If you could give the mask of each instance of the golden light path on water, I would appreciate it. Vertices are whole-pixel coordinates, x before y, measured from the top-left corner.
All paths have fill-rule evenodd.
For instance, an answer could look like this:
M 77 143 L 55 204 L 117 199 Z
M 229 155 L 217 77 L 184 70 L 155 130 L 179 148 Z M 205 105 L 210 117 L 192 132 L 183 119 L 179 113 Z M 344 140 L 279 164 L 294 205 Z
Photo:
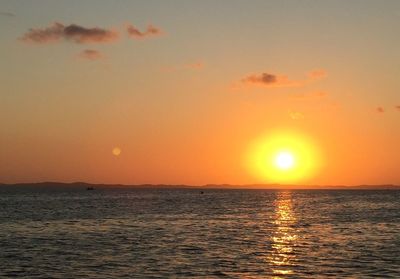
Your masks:
M 296 223 L 296 218 L 292 210 L 292 196 L 291 192 L 277 192 L 277 198 L 275 202 L 275 222 L 276 228 L 271 237 L 272 248 L 271 255 L 267 258 L 272 267 L 272 271 L 276 276 L 272 278 L 283 278 L 281 276 L 293 274 L 293 261 L 296 256 L 294 252 L 294 247 L 298 238 L 295 229 L 291 226 Z

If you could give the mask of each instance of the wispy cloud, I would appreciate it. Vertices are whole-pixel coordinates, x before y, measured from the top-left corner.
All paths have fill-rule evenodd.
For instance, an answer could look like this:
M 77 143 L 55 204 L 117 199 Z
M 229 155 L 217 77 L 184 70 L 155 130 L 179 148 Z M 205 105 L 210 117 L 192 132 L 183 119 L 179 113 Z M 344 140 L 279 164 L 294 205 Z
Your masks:
M 399 112 L 400 110 L 400 105 L 398 105 L 396 106 L 395 107 Z
M 289 111 L 289 117 L 294 120 L 300 120 L 305 118 L 303 117 L 305 117 L 303 113 L 296 111 L 291 111 L 293 110 Z
M 0 16 L 11 17 L 15 17 L 16 15 L 14 13 L 8 12 L 0 12 Z
M 86 49 L 82 51 L 78 54 L 78 56 L 79 58 L 93 61 L 96 60 L 98 60 L 104 58 L 104 56 L 100 51 L 92 49 Z
M 287 76 L 283 75 L 279 75 L 263 72 L 265 73 L 257 74 L 253 74 L 249 75 L 242 79 L 242 82 L 249 85 L 261 85 L 269 87 L 296 87 L 301 86 L 304 84 L 300 81 L 296 81 L 290 80 Z
M 150 37 L 159 36 L 163 34 L 162 30 L 159 28 L 152 25 L 151 24 L 147 26 L 146 30 L 142 31 L 141 32 L 138 28 L 131 24 L 129 24 L 128 26 L 127 24 L 126 30 L 129 36 L 135 39 L 144 39 Z
M 307 75 L 309 79 L 315 80 L 320 79 L 327 77 L 327 72 L 323 69 L 318 69 L 310 71 Z
M 299 80 L 293 80 L 289 79 L 286 75 L 279 75 L 265 72 L 258 74 L 251 74 L 245 77 L 241 80 L 243 84 L 252 85 L 260 85 L 268 87 L 301 87 L 320 79 L 325 78 L 327 75 L 325 70 L 320 69 L 311 71 L 307 74 L 305 79 Z
M 62 40 L 68 41 L 80 44 L 91 43 L 106 43 L 114 41 L 118 39 L 118 32 L 98 27 L 88 28 L 75 24 L 65 25 L 58 22 L 54 22 L 51 26 L 43 28 L 32 28 L 27 32 L 20 38 L 22 41 L 31 43 L 44 44 L 54 42 L 58 42 Z
M 193 63 L 190 63 L 185 65 L 185 68 L 190 69 L 196 70 L 200 70 L 204 68 L 205 66 L 203 62 L 197 62 Z
M 385 111 L 383 107 L 377 107 L 376 110 L 378 113 L 384 113 Z
M 63 35 L 64 25 L 56 22 L 52 26 L 41 29 L 37 28 L 32 28 L 21 37 L 20 39 L 25 42 L 30 42 L 35 43 L 42 44 L 59 41 L 62 37 Z

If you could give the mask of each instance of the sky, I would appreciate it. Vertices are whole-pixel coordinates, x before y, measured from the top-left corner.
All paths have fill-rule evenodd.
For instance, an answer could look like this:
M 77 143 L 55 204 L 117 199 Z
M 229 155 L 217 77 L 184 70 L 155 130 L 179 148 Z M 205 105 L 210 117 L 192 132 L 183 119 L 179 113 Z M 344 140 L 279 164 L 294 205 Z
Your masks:
M 292 183 L 321 185 L 400 184 L 400 36 L 400 1 L 350 0 L 325 1 L 291 0 L 152 1 L 108 1 L 0 0 L 0 182 L 9 183 L 47 181 L 138 184 L 181 184 L 200 185 L 212 183 L 246 184 L 282 182 L 280 177 L 268 175 L 272 170 L 257 165 L 264 153 L 262 146 L 285 136 L 294 147 L 304 141 L 297 163 L 305 170 L 308 160 L 313 163 L 313 170 L 293 177 Z

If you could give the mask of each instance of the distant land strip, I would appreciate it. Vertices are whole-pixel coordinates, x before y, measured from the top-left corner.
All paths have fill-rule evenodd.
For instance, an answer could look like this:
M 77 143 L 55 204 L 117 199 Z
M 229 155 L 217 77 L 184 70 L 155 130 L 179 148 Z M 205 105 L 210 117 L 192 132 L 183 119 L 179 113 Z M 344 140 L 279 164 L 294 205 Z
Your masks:
M 0 187 L 8 188 L 9 187 L 34 188 L 81 188 L 85 189 L 90 188 L 96 189 L 117 188 L 158 189 L 192 189 L 196 190 L 207 189 L 233 189 L 231 190 L 239 189 L 243 190 L 247 189 L 262 190 L 262 189 L 269 190 L 400 190 L 400 185 L 387 184 L 383 185 L 358 185 L 354 186 L 338 185 L 294 185 L 272 184 L 253 184 L 243 185 L 221 184 L 209 184 L 198 186 L 179 184 L 180 185 L 157 184 L 140 184 L 136 185 L 120 184 L 95 184 L 83 182 L 64 183 L 62 182 L 39 182 L 37 183 L 16 183 L 14 184 L 0 183 Z

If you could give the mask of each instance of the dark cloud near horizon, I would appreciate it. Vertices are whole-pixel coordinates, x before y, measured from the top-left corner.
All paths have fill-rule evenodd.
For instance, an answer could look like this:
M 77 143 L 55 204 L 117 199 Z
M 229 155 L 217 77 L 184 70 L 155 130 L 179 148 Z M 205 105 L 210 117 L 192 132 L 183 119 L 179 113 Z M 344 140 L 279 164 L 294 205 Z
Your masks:
M 1 17 L 2 16 L 10 17 L 14 17 L 17 16 L 13 13 L 9 12 L 0 12 Z
M 250 85 L 261 85 L 269 87 L 295 87 L 302 86 L 304 85 L 304 81 L 298 81 L 290 80 L 287 76 L 283 75 L 269 74 L 271 73 L 263 72 L 265 73 L 257 74 L 253 74 L 246 77 L 241 80 L 244 83 Z
M 263 72 L 259 74 L 252 74 L 245 77 L 241 80 L 243 84 L 244 83 L 250 85 L 261 85 L 269 87 L 301 87 L 326 77 L 327 75 L 326 71 L 322 69 L 318 69 L 312 71 L 308 73 L 305 79 L 297 80 L 293 80 L 289 79 L 286 75 L 280 75 L 272 74 L 267 72 Z
M 385 111 L 383 107 L 377 107 L 376 111 L 379 113 L 384 113 Z
M 276 83 L 278 81 L 278 77 L 276 75 L 267 73 L 263 73 L 259 75 L 251 75 L 245 78 L 243 81 L 247 82 L 256 83 L 260 83 L 264 84 L 269 85 Z
M 71 24 L 66 26 L 63 24 L 58 22 L 54 22 L 51 26 L 44 28 L 30 28 L 20 39 L 25 42 L 41 44 L 56 42 L 60 41 L 62 39 L 76 43 L 80 44 L 91 43 L 105 43 L 115 41 L 118 37 L 118 33 L 114 31 L 97 27 L 89 28 L 84 27 L 76 24 Z
M 130 37 L 138 39 L 142 39 L 153 36 L 157 36 L 162 35 L 162 30 L 159 28 L 152 25 L 148 25 L 145 31 L 141 31 L 133 25 L 132 26 L 131 24 L 127 26 L 126 29 L 127 32 Z
M 272 74 L 264 73 L 262 73 L 262 75 L 258 77 L 260 83 L 261 82 L 266 84 L 270 84 L 278 82 L 277 81 L 277 76 Z

